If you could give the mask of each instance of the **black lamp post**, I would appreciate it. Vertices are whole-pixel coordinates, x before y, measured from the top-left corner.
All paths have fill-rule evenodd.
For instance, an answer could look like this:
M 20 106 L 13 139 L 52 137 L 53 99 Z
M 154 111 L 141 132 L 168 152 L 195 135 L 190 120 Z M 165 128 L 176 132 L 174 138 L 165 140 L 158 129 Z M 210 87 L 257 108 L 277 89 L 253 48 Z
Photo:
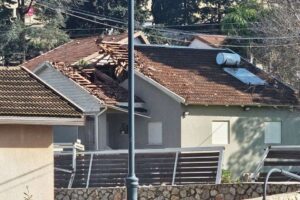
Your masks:
M 128 161 L 128 175 L 126 179 L 127 193 L 127 200 L 137 200 L 138 186 L 138 180 L 135 174 L 135 133 L 134 104 L 135 101 L 134 96 L 134 42 L 134 0 L 128 0 L 128 79 L 129 101 L 129 123 L 128 128 L 129 134 L 129 138 Z

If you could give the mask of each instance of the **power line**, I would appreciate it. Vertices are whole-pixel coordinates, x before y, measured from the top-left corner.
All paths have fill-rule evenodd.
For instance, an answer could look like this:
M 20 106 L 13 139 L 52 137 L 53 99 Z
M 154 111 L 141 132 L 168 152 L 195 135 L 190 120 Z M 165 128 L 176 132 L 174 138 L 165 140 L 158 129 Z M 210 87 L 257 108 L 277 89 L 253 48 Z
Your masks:
M 299 35 L 297 36 L 290 36 L 272 37 L 250 37 L 232 36 L 226 36 L 227 39 L 242 40 L 271 40 L 284 39 L 295 38 L 300 37 Z M 185 31 L 175 30 L 170 30 L 161 28 L 151 27 L 145 27 L 141 29 L 148 29 L 157 30 L 157 31 L 173 33 L 187 35 L 193 36 L 197 36 L 200 34 L 196 32 Z M 82 14 L 83 14 L 87 16 L 94 17 L 96 16 L 88 14 L 77 12 L 75 13 Z M 119 21 L 113 21 L 119 23 L 126 24 L 125 22 Z M 207 36 L 210 36 L 208 33 Z M 204 35 L 205 37 L 205 34 L 201 34 Z
M 88 14 L 82 12 L 71 10 L 68 11 L 73 12 L 75 13 L 84 15 L 95 18 L 100 20 L 104 20 L 113 22 L 126 25 L 128 24 L 125 22 L 120 21 L 116 20 L 114 20 L 106 18 L 101 18 L 97 16 Z
M 105 15 L 102 15 L 98 13 L 92 12 L 85 10 L 73 7 L 70 8 L 72 9 L 76 9 L 74 10 L 80 11 L 93 15 L 95 15 L 103 17 L 107 19 L 111 19 L 116 20 L 120 22 L 125 23 L 123 22 L 128 23 L 121 18 L 114 17 Z M 197 24 L 183 25 L 184 27 L 189 26 L 216 26 L 224 24 L 227 25 L 227 24 L 229 25 L 238 24 L 239 26 L 239 23 L 235 23 L 234 22 L 230 23 L 217 23 L 201 24 Z M 167 27 L 165 28 L 172 27 L 177 27 L 182 25 L 168 25 L 164 27 Z M 257 21 L 258 22 L 248 22 L 248 24 L 255 24 L 262 23 Z
M 293 46 L 300 45 L 300 43 L 295 43 L 291 44 L 280 44 L 262 45 L 227 45 L 211 44 L 213 45 L 217 45 L 223 47 L 240 47 L 248 48 L 246 47 L 253 48 L 259 48 L 272 47 L 289 46 Z M 72 16 L 88 21 L 95 23 L 100 24 L 111 27 L 123 30 L 127 30 L 124 28 L 118 27 L 111 25 L 103 23 L 93 20 L 92 20 L 82 17 L 75 15 L 72 14 L 65 11 L 61 11 L 64 13 L 68 15 Z M 189 42 L 185 40 L 181 40 L 168 37 L 155 35 L 151 34 L 146 34 L 157 38 L 161 38 L 169 40 L 176 41 L 180 42 L 189 43 Z M 39 3 L 36 3 L 42 6 L 46 7 L 53 10 L 57 10 L 53 8 Z
M 60 12 L 64 13 L 64 14 L 78 18 L 84 20 L 94 23 L 107 26 L 118 29 L 125 30 L 127 29 L 120 27 L 112 25 L 111 25 L 104 23 L 93 20 L 79 16 L 75 15 L 63 10 L 60 10 Z M 51 7 L 44 4 L 38 3 L 36 1 L 36 5 L 37 4 L 50 9 L 53 10 L 55 10 L 56 12 L 57 9 Z
M 76 11 L 81 11 L 89 14 L 93 14 L 98 16 L 103 17 L 110 19 L 117 20 L 124 22 L 128 23 L 127 22 L 127 21 L 121 18 L 114 17 L 105 15 L 100 15 L 102 14 L 92 12 L 85 10 L 77 8 L 72 7 L 71 9 L 78 10 Z
M 250 37 L 232 36 L 226 36 L 227 39 L 232 40 L 249 40 L 247 41 L 254 40 L 278 40 L 295 38 L 299 38 L 300 36 L 298 35 L 296 36 L 287 36 L 269 37 Z M 212 36 L 209 34 L 200 34 L 196 32 L 187 31 L 173 30 L 161 28 L 149 27 L 140 27 L 138 28 L 145 29 L 150 29 L 162 32 L 167 32 L 171 33 L 187 35 L 192 36 L 197 36 L 201 35 L 206 36 Z M 73 12 L 95 18 L 102 20 L 104 18 L 97 18 L 96 13 L 93 13 L 93 15 L 84 13 L 83 12 L 73 11 L 68 10 L 69 12 Z M 118 23 L 126 24 L 125 22 L 114 20 L 110 20 Z M 79 16 L 76 17 L 79 18 Z M 104 24 L 105 23 L 101 24 L 104 25 Z M 112 26 L 114 25 L 109 25 Z

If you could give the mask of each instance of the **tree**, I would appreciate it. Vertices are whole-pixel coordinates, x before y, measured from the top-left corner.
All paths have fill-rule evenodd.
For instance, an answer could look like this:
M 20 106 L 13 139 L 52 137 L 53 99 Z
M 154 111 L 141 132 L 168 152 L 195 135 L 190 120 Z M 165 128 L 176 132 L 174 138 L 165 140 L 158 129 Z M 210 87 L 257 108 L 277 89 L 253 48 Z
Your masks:
M 253 45 L 258 45 L 262 47 L 258 48 L 254 48 L 253 53 L 257 61 L 265 66 L 265 70 L 299 89 L 300 89 L 300 50 L 299 46 L 300 42 L 299 32 L 300 22 L 300 15 L 299 11 L 300 7 L 300 2 L 286 0 L 282 1 L 277 1 L 273 0 L 271 1 L 267 1 L 269 11 L 263 14 L 260 18 L 259 23 L 255 23 L 252 29 L 256 35 L 265 38 L 255 42 Z
M 76 11 L 76 15 L 77 15 L 94 20 L 93 16 L 96 16 L 101 19 L 102 24 L 97 24 L 73 17 L 69 17 L 67 23 L 67 28 L 70 29 L 82 28 L 85 29 L 95 30 L 99 29 L 98 33 L 104 31 L 102 30 L 110 27 L 103 24 L 123 27 L 127 26 L 128 6 L 128 0 L 94 0 L 92 1 L 87 1 L 82 4 L 72 8 Z M 149 12 L 146 8 L 147 6 L 148 0 L 136 0 L 135 16 L 136 24 L 141 25 L 149 18 Z M 119 23 L 116 21 L 121 21 L 125 23 Z M 83 12 L 87 14 L 86 16 Z
M 220 23 L 225 14 L 228 12 L 231 7 L 232 6 L 240 2 L 242 0 L 202 0 L 202 4 L 203 4 L 200 9 L 201 21 L 201 22 L 210 23 Z
M 193 23 L 198 22 L 199 18 L 198 14 L 199 16 L 199 7 L 201 0 L 152 0 L 152 5 L 151 10 L 155 24 L 174 25 L 192 24 Z
M 1 0 L 0 3 L 1 8 L 0 11 L 0 28 L 1 32 L 0 43 L 0 54 L 2 58 L 3 56 L 6 64 L 18 64 L 25 61 L 26 58 L 31 58 L 37 55 L 42 51 L 47 51 L 61 44 L 65 43 L 68 39 L 68 35 L 63 32 L 60 28 L 64 26 L 64 17 L 59 8 L 65 7 L 72 3 L 71 0 L 49 0 L 41 2 L 48 7 L 42 6 L 38 3 L 34 3 L 33 0 L 28 1 L 22 0 L 15 1 L 11 0 Z M 35 19 L 38 24 L 26 24 L 25 21 L 26 15 L 30 9 L 34 9 Z M 9 8 L 10 4 L 17 4 L 16 15 L 12 18 L 13 9 Z M 54 8 L 56 9 L 49 9 Z
M 248 0 L 250 1 L 245 1 L 239 4 L 237 4 L 229 8 L 227 13 L 223 18 L 221 22 L 221 28 L 223 33 L 229 35 L 233 35 L 246 36 L 253 35 L 253 31 L 250 30 L 252 24 L 256 22 L 261 14 L 265 10 L 261 4 L 257 3 L 257 1 L 255 0 Z

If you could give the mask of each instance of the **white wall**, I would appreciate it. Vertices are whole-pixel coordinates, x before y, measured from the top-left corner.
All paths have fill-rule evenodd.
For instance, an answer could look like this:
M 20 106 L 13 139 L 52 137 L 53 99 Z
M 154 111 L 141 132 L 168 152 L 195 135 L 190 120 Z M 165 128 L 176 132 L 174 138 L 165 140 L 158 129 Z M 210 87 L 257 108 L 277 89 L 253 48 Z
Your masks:
M 193 48 L 208 49 L 213 49 L 213 47 L 212 47 L 207 44 L 203 42 L 198 39 L 194 39 L 190 44 L 189 47 Z

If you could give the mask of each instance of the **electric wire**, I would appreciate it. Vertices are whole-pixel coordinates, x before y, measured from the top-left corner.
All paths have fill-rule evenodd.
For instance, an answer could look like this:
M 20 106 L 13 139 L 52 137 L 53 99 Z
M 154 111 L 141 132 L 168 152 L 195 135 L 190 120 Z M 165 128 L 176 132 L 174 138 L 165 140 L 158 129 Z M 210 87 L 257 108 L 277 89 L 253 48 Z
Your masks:
M 286 36 L 268 37 L 251 37 L 233 36 L 226 36 L 227 39 L 232 40 L 273 40 L 279 40 L 295 38 L 300 38 L 300 35 L 293 35 L 291 36 Z M 196 32 L 186 31 L 174 30 L 173 28 L 172 30 L 168 29 L 151 27 L 144 27 L 141 29 L 149 29 L 158 31 L 162 32 L 166 32 L 170 33 L 186 35 L 192 36 L 196 36 L 200 35 L 205 36 L 212 36 L 209 34 L 200 34 Z M 87 14 L 83 12 L 73 11 L 74 12 L 78 14 L 80 14 L 95 18 L 97 18 L 97 17 L 97 13 L 89 14 Z M 114 22 L 119 23 L 126 25 L 126 22 L 121 21 L 117 20 L 119 21 L 114 20 Z M 68 10 L 66 11 L 72 12 L 72 11 Z M 101 18 L 98 18 L 98 19 L 102 19 Z M 102 18 L 103 20 L 104 19 L 106 18 Z M 90 11 L 89 13 L 91 13 Z M 139 28 L 141 28 L 140 26 Z M 107 19 L 107 16 L 106 17 Z
M 300 43 L 292 43 L 290 44 L 279 44 L 261 45 L 239 45 L 221 44 L 222 45 L 217 44 L 213 44 L 213 45 L 217 45 L 223 47 L 231 47 L 250 48 L 259 48 L 272 47 L 276 47 L 293 46 L 300 45 Z M 116 26 L 104 23 L 89 19 L 79 16 L 72 14 L 66 11 L 60 11 L 68 15 L 76 17 L 83 20 L 89 21 L 94 23 L 103 25 L 114 28 L 124 30 L 128 30 L 125 28 Z M 146 34 L 157 38 L 161 38 L 174 41 L 186 43 L 190 43 L 189 41 L 172 38 L 168 37 L 155 35 L 151 34 Z M 56 9 L 46 5 L 39 3 L 37 3 L 37 4 L 48 8 L 53 10 L 57 10 Z

